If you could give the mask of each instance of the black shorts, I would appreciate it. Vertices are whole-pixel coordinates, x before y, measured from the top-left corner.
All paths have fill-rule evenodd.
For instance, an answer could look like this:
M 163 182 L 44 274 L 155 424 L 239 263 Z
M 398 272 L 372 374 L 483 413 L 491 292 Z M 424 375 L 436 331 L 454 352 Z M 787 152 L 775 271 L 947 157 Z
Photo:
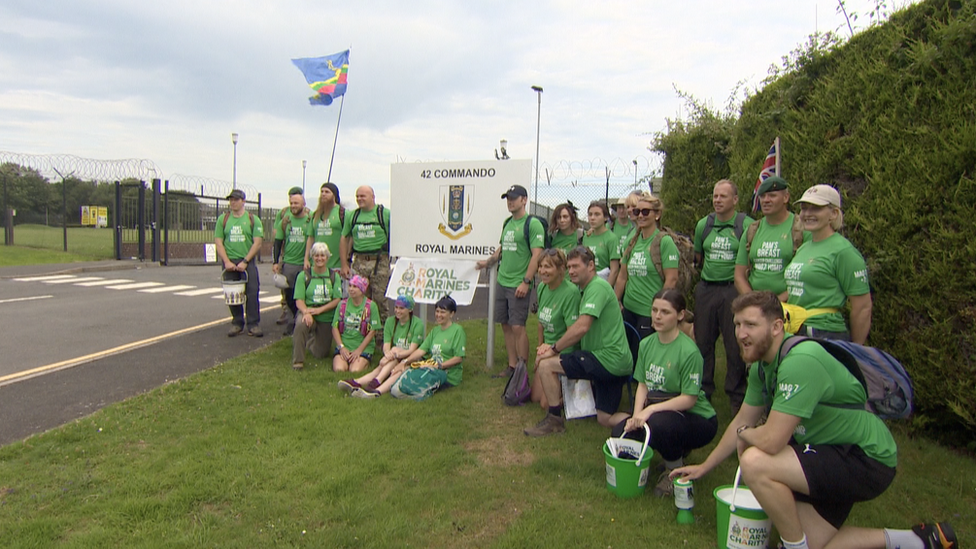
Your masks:
M 894 479 L 896 469 L 885 465 L 867 456 L 860 447 L 853 445 L 812 445 L 791 443 L 809 485 L 810 496 L 794 492 L 795 501 L 810 503 L 819 515 L 837 529 L 841 527 L 850 513 L 854 503 L 871 500 L 882 494 Z
M 591 352 L 582 350 L 560 355 L 561 365 L 567 377 L 571 379 L 583 379 L 590 380 L 594 396 L 596 410 L 611 414 L 617 413 L 620 405 L 623 387 L 629 380 L 630 376 L 616 376 L 607 371 Z

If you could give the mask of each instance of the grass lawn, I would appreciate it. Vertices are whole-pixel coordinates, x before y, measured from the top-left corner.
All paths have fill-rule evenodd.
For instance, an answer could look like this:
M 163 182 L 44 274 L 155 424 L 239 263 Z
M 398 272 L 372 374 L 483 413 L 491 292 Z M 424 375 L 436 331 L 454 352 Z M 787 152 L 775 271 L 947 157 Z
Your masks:
M 541 419 L 542 411 L 533 405 L 512 409 L 501 404 L 502 380 L 491 380 L 484 371 L 485 321 L 466 321 L 469 354 L 462 384 L 417 404 L 385 397 L 370 402 L 346 397 L 336 389 L 337 375 L 322 361 L 309 361 L 301 373 L 290 369 L 290 339 L 105 409 L 58 429 L 0 449 L 0 538 L 4 547 L 270 547 L 597 547 L 702 548 L 715 546 L 715 508 L 711 490 L 732 480 L 736 463 L 731 459 L 696 484 L 695 525 L 676 525 L 673 501 L 657 499 L 650 492 L 634 500 L 620 500 L 607 491 L 601 446 L 608 434 L 592 420 L 573 420 L 564 434 L 537 440 L 525 437 L 521 430 Z M 954 522 L 963 547 L 976 545 L 976 462 L 924 440 L 912 440 L 896 429 L 900 450 L 899 476 L 882 498 L 855 507 L 850 525 L 903 527 L 935 517 Z M 721 426 L 728 422 L 728 402 L 716 397 Z M 692 453 L 693 462 L 703 459 L 707 449 Z M 500 333 L 495 356 L 504 357 Z
M 109 228 L 69 227 L 67 233 L 68 251 L 79 256 L 85 256 L 85 260 L 96 259 L 114 259 L 114 248 L 113 231 Z M 64 239 L 63 229 L 59 227 L 51 227 L 33 224 L 24 224 L 14 226 L 14 241 L 17 246 L 57 250 L 63 253 Z
M 38 248 L 31 248 L 19 246 L 0 246 L 0 267 L 57 263 L 68 263 L 90 261 L 103 258 L 88 256 L 72 253 L 67 253 L 58 250 Z

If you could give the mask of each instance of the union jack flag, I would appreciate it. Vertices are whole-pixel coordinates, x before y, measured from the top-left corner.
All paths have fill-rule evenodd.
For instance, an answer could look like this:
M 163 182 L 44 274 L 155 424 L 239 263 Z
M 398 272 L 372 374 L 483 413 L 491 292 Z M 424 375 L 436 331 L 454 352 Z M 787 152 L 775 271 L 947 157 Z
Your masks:
M 759 212 L 761 208 L 758 191 L 763 181 L 769 177 L 779 175 L 779 138 L 776 137 L 767 155 L 755 184 L 753 196 L 752 207 L 753 212 Z

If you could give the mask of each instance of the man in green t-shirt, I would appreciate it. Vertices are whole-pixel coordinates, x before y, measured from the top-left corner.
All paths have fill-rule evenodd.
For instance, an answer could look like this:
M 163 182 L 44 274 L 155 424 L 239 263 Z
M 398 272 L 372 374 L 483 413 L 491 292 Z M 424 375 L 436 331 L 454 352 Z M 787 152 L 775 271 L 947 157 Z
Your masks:
M 346 216 L 340 245 L 342 277 L 348 281 L 353 274 L 358 274 L 368 281 L 369 287 L 367 295 L 373 302 L 379 312 L 380 326 L 377 336 L 382 340 L 381 335 L 389 310 L 386 294 L 390 276 L 390 210 L 382 205 L 376 205 L 374 190 L 368 186 L 361 186 L 355 191 L 358 208 Z M 352 255 L 351 267 L 349 260 Z
M 286 305 L 289 313 L 285 323 L 284 336 L 290 335 L 294 332 L 297 310 L 296 300 L 294 295 L 296 278 L 303 268 L 305 260 L 306 236 L 310 219 L 309 211 L 306 207 L 302 187 L 294 187 L 289 190 L 289 208 L 281 213 L 281 221 L 276 225 L 273 250 L 274 262 L 272 266 L 273 273 L 284 275 L 288 283 L 288 289 L 282 290 L 286 300 Z
M 695 300 L 694 323 L 695 339 L 703 358 L 702 387 L 710 401 L 714 391 L 715 343 L 721 333 L 726 353 L 726 376 L 724 390 L 729 397 L 733 416 L 742 402 L 746 385 L 746 370 L 737 348 L 730 304 L 738 295 L 734 282 L 735 261 L 740 239 L 745 230 L 754 220 L 736 210 L 738 202 L 738 190 L 732 181 L 725 179 L 716 182 L 713 191 L 713 212 L 697 222 L 694 239 L 695 262 L 701 267 L 701 279 L 694 291 Z
M 525 326 L 528 316 L 533 278 L 536 274 L 539 258 L 545 246 L 544 229 L 539 219 L 526 215 L 527 190 L 519 185 L 513 185 L 500 197 L 507 200 L 507 206 L 511 215 L 503 226 L 499 247 L 485 260 L 479 261 L 476 266 L 480 270 L 498 264 L 498 269 L 494 321 L 501 324 L 508 356 L 508 368 L 494 377 L 510 377 L 519 363 L 526 363 L 529 355 L 529 344 Z M 530 223 L 526 240 L 526 223 Z
M 628 346 L 619 304 L 609 283 L 596 275 L 595 260 L 592 251 L 582 245 L 569 252 L 567 262 L 571 279 L 582 291 L 578 318 L 554 344 L 540 346 L 541 359 L 536 376 L 541 380 L 549 408 L 545 417 L 535 426 L 524 430 L 525 435 L 536 437 L 565 431 L 565 424 L 562 414 L 562 390 L 558 376 L 562 374 L 571 379 L 591 380 L 598 422 L 609 429 L 630 416 L 627 412 L 618 412 L 623 388 L 633 374 L 633 363 Z M 563 350 L 578 343 L 581 349 L 570 353 L 560 354 Z
M 735 286 L 740 295 L 755 290 L 768 290 L 778 294 L 783 302 L 787 297 L 784 270 L 791 260 L 800 242 L 795 242 L 795 237 L 803 234 L 799 231 L 794 231 L 795 215 L 789 211 L 790 194 L 786 180 L 777 176 L 771 176 L 764 180 L 758 189 L 758 193 L 763 215 L 762 219 L 748 227 L 740 239 L 736 257 L 735 272 Z
M 238 280 L 246 276 L 245 294 L 246 298 L 245 305 L 229 305 L 233 324 L 228 334 L 230 338 L 242 333 L 246 324 L 249 336 L 262 337 L 263 332 L 260 326 L 260 308 L 259 299 L 260 285 L 258 271 L 254 259 L 259 252 L 263 241 L 263 226 L 260 218 L 245 210 L 245 192 L 235 188 L 227 198 L 231 209 L 218 217 L 215 227 L 215 248 L 225 270 L 223 277 L 227 280 Z
M 783 547 L 803 549 L 812 547 L 913 547 L 927 549 L 956 547 L 955 536 L 947 523 L 923 524 L 910 530 L 842 528 L 855 502 L 872 500 L 883 493 L 894 478 L 897 459 L 896 443 L 882 420 L 864 408 L 867 398 L 865 387 L 816 341 L 800 342 L 783 357 L 780 349 L 786 337 L 781 302 L 772 291 L 756 291 L 738 297 L 732 304 L 738 344 L 745 362 L 752 363 L 744 403 L 719 442 L 702 464 L 676 468 L 671 474 L 672 478 L 698 479 L 737 451 L 743 479 L 779 532 Z

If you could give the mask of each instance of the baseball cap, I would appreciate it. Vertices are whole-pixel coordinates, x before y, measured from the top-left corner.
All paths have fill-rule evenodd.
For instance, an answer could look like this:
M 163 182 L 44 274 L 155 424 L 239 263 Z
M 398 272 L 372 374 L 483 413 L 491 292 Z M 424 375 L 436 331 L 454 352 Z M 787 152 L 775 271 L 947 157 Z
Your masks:
M 291 188 L 288 192 L 289 197 L 290 196 L 295 195 L 303 195 L 304 190 L 300 187 L 295 186 Z
M 527 197 L 527 190 L 523 186 L 517 185 L 512 185 L 505 193 L 500 196 L 504 199 L 519 197 Z
M 225 198 L 229 199 L 235 198 L 243 200 L 247 199 L 245 194 L 242 190 L 238 189 L 235 189 Z
M 786 180 L 778 176 L 770 176 L 763 181 L 758 190 L 757 194 L 761 196 L 767 192 L 773 191 L 788 190 L 788 184 Z
M 822 206 L 830 205 L 841 208 L 841 198 L 839 192 L 834 188 L 828 185 L 822 184 L 815 185 L 807 189 L 799 200 L 794 203 L 807 203 Z

